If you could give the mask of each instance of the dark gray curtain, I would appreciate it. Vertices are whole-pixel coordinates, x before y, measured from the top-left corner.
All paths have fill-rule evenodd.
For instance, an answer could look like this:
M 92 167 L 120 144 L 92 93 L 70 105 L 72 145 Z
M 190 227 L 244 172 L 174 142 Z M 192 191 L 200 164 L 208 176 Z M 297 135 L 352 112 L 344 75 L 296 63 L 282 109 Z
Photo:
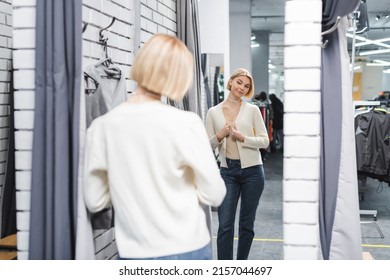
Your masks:
M 325 259 L 329 259 L 329 254 L 330 250 L 338 190 L 341 148 L 342 126 L 342 96 L 341 63 L 338 32 L 336 31 L 324 36 L 323 41 L 328 40 L 328 45 L 322 51 L 321 92 L 321 142 L 320 185 L 320 209 L 319 213 L 320 229 L 320 239 L 323 257 Z M 359 4 L 360 0 L 323 0 L 323 16 L 322 21 L 323 31 L 331 28 L 335 23 L 338 16 L 344 17 L 355 10 Z
M 82 0 L 59 0 L 53 1 L 37 0 L 36 13 L 36 72 L 35 82 L 36 86 L 32 165 L 31 207 L 29 254 L 29 259 L 74 259 L 75 244 L 78 158 L 79 140 L 79 104 L 81 69 L 81 56 Z
M 183 105 L 185 109 L 196 113 L 201 117 L 200 99 L 201 101 L 201 67 L 200 44 L 199 26 L 198 17 L 198 0 L 177 0 L 177 37 L 183 41 L 194 56 L 194 83 L 183 100 Z

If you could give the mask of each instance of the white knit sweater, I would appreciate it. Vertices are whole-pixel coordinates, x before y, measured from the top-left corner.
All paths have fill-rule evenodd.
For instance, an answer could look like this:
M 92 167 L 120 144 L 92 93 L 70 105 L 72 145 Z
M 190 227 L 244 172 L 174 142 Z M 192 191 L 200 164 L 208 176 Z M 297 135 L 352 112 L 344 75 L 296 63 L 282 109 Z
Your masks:
M 105 115 L 94 120 L 87 132 L 84 178 L 86 204 L 91 212 L 97 212 L 112 204 L 115 211 L 115 232 L 119 255 L 125 258 L 138 258 L 162 256 L 187 252 L 201 248 L 211 241 L 201 203 L 217 207 L 225 197 L 226 189 L 216 164 L 204 125 L 196 114 L 180 110 L 157 101 L 139 104 L 123 103 Z

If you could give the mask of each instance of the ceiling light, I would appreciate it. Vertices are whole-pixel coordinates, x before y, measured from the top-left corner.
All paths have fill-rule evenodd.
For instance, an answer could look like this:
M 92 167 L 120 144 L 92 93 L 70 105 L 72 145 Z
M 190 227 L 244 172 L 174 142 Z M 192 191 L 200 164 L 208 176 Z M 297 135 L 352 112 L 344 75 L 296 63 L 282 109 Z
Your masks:
M 372 44 L 387 48 L 390 48 L 390 45 L 386 44 L 380 42 L 380 40 L 371 40 L 361 36 L 357 35 L 355 35 L 355 38 L 358 40 L 368 43 L 368 44 Z M 347 33 L 347 37 L 352 38 L 354 37 L 353 34 Z
M 380 15 L 376 15 L 376 18 L 374 18 L 378 21 L 380 19 Z
M 390 49 L 382 49 L 380 50 L 376 50 L 370 51 L 360 52 L 359 55 L 363 56 L 367 55 L 378 54 L 386 53 L 390 53 Z
M 251 36 L 251 41 L 255 40 L 256 38 L 256 36 L 254 35 Z
M 252 43 L 251 46 L 251 48 L 255 48 L 260 46 L 260 44 L 258 43 Z
M 381 43 L 385 42 L 390 41 L 390 37 L 386 38 L 376 40 L 372 40 L 366 41 L 366 40 L 363 42 L 355 44 L 355 47 L 357 47 L 373 44 L 373 42 L 380 43 Z
M 364 41 L 369 40 L 367 38 L 357 35 L 355 35 L 355 37 L 357 40 Z M 354 35 L 349 33 L 345 34 L 348 36 L 346 37 L 353 38 L 354 36 Z
M 374 63 L 378 63 L 383 65 L 386 66 L 390 66 L 390 62 L 382 60 L 373 60 Z
M 386 19 L 390 17 L 389 13 L 388 15 L 387 13 L 385 16 Z
M 378 63 L 367 63 L 366 66 L 375 66 L 382 67 L 385 65 Z

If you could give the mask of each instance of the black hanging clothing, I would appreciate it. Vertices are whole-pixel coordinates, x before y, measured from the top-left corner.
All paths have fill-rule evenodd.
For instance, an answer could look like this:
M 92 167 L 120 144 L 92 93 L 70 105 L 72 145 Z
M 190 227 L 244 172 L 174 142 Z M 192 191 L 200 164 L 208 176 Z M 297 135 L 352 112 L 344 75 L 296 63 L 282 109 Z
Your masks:
M 366 113 L 360 114 L 355 117 L 355 135 L 356 143 L 357 165 L 357 169 L 359 174 L 390 183 L 390 114 L 380 111 L 373 110 Z
M 214 80 L 213 97 L 213 104 L 215 105 L 219 103 L 220 102 L 219 97 L 220 94 L 219 89 L 218 83 L 220 71 L 220 67 L 218 65 L 215 70 Z
M 277 98 L 275 94 L 270 94 L 269 97 L 270 101 L 271 99 L 271 104 L 273 112 L 273 128 L 276 129 L 283 129 L 283 120 L 284 108 L 283 104 L 279 98 Z
M 207 111 L 211 106 L 212 108 L 211 97 L 211 92 L 209 84 L 209 79 L 207 75 L 207 58 L 208 58 L 207 54 L 201 54 L 201 67 L 203 79 L 204 86 L 205 88 L 207 104 Z

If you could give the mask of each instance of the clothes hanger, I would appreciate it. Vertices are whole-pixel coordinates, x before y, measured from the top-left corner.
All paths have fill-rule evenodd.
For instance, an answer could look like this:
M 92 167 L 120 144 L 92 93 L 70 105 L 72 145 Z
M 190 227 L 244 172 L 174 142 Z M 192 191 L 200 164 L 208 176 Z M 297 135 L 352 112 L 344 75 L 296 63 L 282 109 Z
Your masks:
M 99 38 L 102 38 L 103 36 L 102 32 L 105 30 L 106 30 L 112 26 L 116 20 L 116 17 L 113 17 L 111 23 L 106 27 L 100 30 L 99 34 Z
M 84 77 L 85 83 L 87 86 L 89 85 L 88 80 L 92 80 L 93 84 L 94 82 L 94 87 L 90 88 L 91 87 L 87 87 L 84 89 L 86 94 L 93 94 L 95 92 L 99 85 L 99 81 L 98 83 L 93 77 L 91 77 L 88 73 L 84 72 Z
M 101 29 L 99 32 L 99 41 L 103 48 L 103 50 L 105 54 L 105 58 L 106 58 L 108 63 L 112 63 L 111 59 L 108 57 L 108 53 L 107 51 L 108 47 L 107 44 L 108 38 L 103 36 L 103 31 L 106 30 L 112 26 L 116 20 L 116 17 L 113 17 L 110 24 L 106 27 Z
M 94 78 L 84 71 L 83 73 L 84 75 L 85 85 L 88 86 L 89 84 L 88 80 L 92 80 L 92 83 L 93 81 L 95 87 L 90 88 L 88 87 L 87 87 L 84 89 L 86 94 L 93 94 L 96 90 L 99 84 Z M 82 28 L 82 33 L 84 33 L 87 28 L 88 24 L 88 22 L 85 22 Z
M 88 24 L 88 22 L 85 22 L 82 28 L 82 33 L 84 33 L 87 28 Z
M 102 46 L 103 53 L 104 55 L 95 65 L 95 66 L 99 65 L 103 65 L 108 68 L 109 67 L 114 64 L 112 60 L 108 55 L 108 43 L 107 45 L 108 38 L 104 36 L 103 32 L 112 26 L 116 20 L 116 17 L 113 17 L 109 25 L 99 30 L 99 42 Z M 85 72 L 84 73 L 84 78 L 86 82 L 87 86 L 88 84 L 88 80 L 92 80 L 94 82 L 95 88 L 86 88 L 85 91 L 88 94 L 95 91 L 99 84 L 96 80 Z M 114 77 L 108 76 L 107 77 L 109 78 L 120 79 L 122 74 L 118 67 L 119 74 Z M 85 22 L 82 28 L 82 32 L 84 32 L 89 24 Z

